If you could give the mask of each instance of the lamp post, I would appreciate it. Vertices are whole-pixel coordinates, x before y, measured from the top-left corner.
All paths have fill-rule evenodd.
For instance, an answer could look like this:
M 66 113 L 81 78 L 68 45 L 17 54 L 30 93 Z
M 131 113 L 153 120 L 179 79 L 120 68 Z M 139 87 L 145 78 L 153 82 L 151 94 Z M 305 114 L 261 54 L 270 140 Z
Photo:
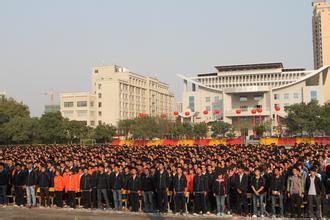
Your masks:
M 260 106 L 258 109 L 257 107 L 257 111 L 259 114 L 259 126 L 261 126 L 262 122 L 262 118 L 261 114 L 263 110 Z
M 257 111 L 256 109 L 252 109 L 251 112 L 251 113 L 253 116 L 253 135 L 255 139 L 256 137 L 256 120 L 255 115 Z
M 241 109 L 236 109 L 237 118 L 238 122 L 237 125 L 240 136 L 241 136 L 240 121 L 240 119 Z

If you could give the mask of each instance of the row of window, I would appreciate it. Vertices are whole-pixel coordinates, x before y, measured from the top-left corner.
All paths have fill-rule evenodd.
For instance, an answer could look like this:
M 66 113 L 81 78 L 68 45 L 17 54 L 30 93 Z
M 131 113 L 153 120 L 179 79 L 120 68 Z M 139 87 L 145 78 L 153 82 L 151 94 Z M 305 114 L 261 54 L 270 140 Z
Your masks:
M 64 102 L 64 107 L 66 108 L 70 108 L 74 107 L 74 102 L 72 101 L 66 101 L 68 102 Z M 88 104 L 87 101 L 77 101 L 77 107 L 87 107 Z M 92 107 L 94 106 L 94 102 L 90 102 L 90 106 Z
M 312 90 L 311 92 L 310 90 L 310 96 L 311 100 L 317 100 L 317 92 L 316 90 Z M 285 100 L 289 100 L 290 98 L 290 94 L 288 93 L 284 93 L 283 95 L 283 99 Z M 292 95 L 293 99 L 299 99 L 300 97 L 299 93 L 293 93 Z M 279 100 L 281 99 L 280 94 L 274 94 L 274 100 Z

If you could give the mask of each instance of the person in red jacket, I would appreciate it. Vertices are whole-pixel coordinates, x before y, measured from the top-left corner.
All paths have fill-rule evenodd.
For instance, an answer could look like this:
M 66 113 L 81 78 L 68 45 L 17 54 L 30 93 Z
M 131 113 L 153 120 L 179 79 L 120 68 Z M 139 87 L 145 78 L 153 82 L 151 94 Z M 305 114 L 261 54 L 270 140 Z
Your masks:
M 57 207 L 61 207 L 63 206 L 63 202 L 62 197 L 65 186 L 64 178 L 60 175 L 60 171 L 58 169 L 55 173 L 54 182 L 54 190 L 55 194 L 54 203 Z
M 67 199 L 67 203 L 70 207 L 71 208 L 75 208 L 76 206 L 75 199 L 76 201 L 76 193 L 78 190 L 80 186 L 79 182 L 80 178 L 79 174 L 76 174 L 74 173 L 70 170 L 68 170 L 68 172 L 64 174 L 65 189 L 65 193 L 66 191 L 68 197 Z

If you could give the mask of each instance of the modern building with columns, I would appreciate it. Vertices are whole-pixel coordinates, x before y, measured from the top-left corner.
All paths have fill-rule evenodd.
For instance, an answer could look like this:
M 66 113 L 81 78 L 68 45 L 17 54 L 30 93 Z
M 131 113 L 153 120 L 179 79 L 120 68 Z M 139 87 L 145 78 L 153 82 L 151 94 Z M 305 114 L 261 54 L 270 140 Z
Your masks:
M 259 119 L 264 123 L 270 123 L 274 134 L 278 125 L 278 118 L 286 117 L 285 107 L 295 103 L 303 102 L 307 103 L 312 100 L 316 100 L 323 105 L 325 101 L 324 94 L 329 91 L 324 90 L 330 86 L 324 84 L 329 82 L 328 65 L 315 70 L 295 69 L 288 69 L 284 68 L 282 63 L 264 63 L 260 64 L 237 65 L 221 66 L 215 66 L 216 71 L 211 73 L 202 73 L 192 77 L 188 77 L 179 75 L 183 82 L 184 89 L 182 99 L 182 105 L 183 111 L 179 116 L 187 118 L 194 122 L 210 122 L 218 120 L 222 120 L 233 125 L 236 132 L 245 136 L 253 135 L 253 121 L 259 124 Z

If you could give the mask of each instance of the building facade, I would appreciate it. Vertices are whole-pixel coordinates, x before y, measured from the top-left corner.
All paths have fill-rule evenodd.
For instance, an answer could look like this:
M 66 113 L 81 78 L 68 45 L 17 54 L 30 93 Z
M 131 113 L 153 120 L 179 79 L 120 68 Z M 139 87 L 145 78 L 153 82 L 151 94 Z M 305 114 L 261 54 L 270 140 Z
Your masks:
M 61 111 L 63 116 L 73 120 L 81 120 L 86 121 L 88 125 L 93 126 L 104 123 L 109 124 L 116 125 L 119 120 L 138 117 L 140 113 L 152 116 L 166 116 L 171 118 L 174 106 L 174 96 L 170 91 L 168 85 L 154 78 L 144 76 L 134 73 L 127 69 L 116 65 L 110 66 L 93 67 L 92 80 L 92 90 L 88 93 L 65 93 L 61 95 Z M 84 107 L 79 107 L 77 102 L 84 100 Z M 77 111 L 85 110 L 83 115 L 78 116 Z
M 60 111 L 60 105 L 56 104 L 52 104 L 48 105 L 45 105 L 44 108 L 44 113 L 55 113 Z
M 233 124 L 236 131 L 244 136 L 253 135 L 253 123 L 263 123 L 268 122 L 272 128 L 278 127 L 279 119 L 285 117 L 285 107 L 295 103 L 308 102 L 312 100 L 316 100 L 321 104 L 325 103 L 324 91 L 328 78 L 327 74 L 329 67 L 322 67 L 317 70 L 293 69 L 285 69 L 281 63 L 267 63 L 265 64 L 235 65 L 227 66 L 216 66 L 216 72 L 199 74 L 194 77 L 179 76 L 183 81 L 184 88 L 183 95 L 183 111 L 180 115 L 189 119 L 195 122 L 199 122 L 203 121 L 208 122 L 220 120 Z M 258 109 L 262 112 L 253 112 Z
M 314 62 L 314 69 L 318 69 L 324 66 L 330 66 L 330 3 L 325 0 L 315 0 L 313 3 L 313 16 L 312 20 L 313 34 L 313 40 Z M 330 102 L 330 82 L 326 82 L 326 86 L 324 96 L 326 102 Z M 330 80 L 328 76 L 326 80 Z
M 4 92 L 0 92 L 0 100 L 5 98 L 6 97 L 6 93 Z

